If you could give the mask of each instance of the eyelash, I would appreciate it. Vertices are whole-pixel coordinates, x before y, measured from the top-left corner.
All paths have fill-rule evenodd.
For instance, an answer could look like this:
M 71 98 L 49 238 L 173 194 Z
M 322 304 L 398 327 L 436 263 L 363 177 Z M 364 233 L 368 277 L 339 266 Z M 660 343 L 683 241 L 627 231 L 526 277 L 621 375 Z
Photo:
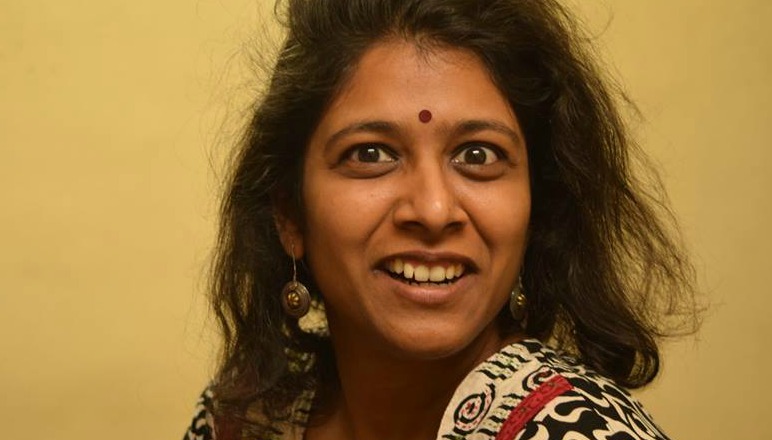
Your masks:
M 394 162 L 397 156 L 392 150 L 383 144 L 371 143 L 360 144 L 353 147 L 346 151 L 342 157 L 342 161 L 354 161 L 360 163 L 379 163 Z M 378 151 L 378 160 L 373 161 L 355 160 L 356 155 L 363 152 L 368 149 L 373 149 Z M 384 158 L 388 160 L 379 160 Z
M 491 165 L 496 162 L 507 159 L 507 156 L 503 149 L 495 145 L 484 142 L 471 142 L 463 144 L 454 151 L 451 161 L 454 163 L 464 166 L 476 166 Z M 491 152 L 495 157 L 495 161 L 492 163 L 467 163 L 457 159 L 462 155 L 472 150 L 473 149 L 478 149 Z
M 449 162 L 459 173 L 470 179 L 483 181 L 495 179 L 500 176 L 508 166 L 512 165 L 506 151 L 497 145 L 478 141 L 463 143 L 454 150 Z M 379 143 L 361 143 L 353 146 L 344 152 L 338 164 L 343 173 L 355 178 L 374 178 L 387 174 L 398 166 L 400 155 L 387 145 Z M 363 159 L 362 154 L 369 150 L 370 157 Z M 483 154 L 471 154 L 472 150 L 481 150 Z
M 391 162 L 397 159 L 397 155 L 389 148 L 383 144 L 371 143 L 354 146 L 345 152 L 341 161 L 349 160 L 353 160 L 356 155 L 368 149 L 378 150 L 379 155 L 376 161 L 357 160 L 357 162 L 364 163 L 372 163 Z M 460 155 L 474 148 L 491 152 L 497 160 L 507 159 L 507 156 L 502 149 L 494 145 L 482 142 L 470 142 L 462 145 L 456 149 L 453 153 L 451 161 L 455 163 L 466 165 L 489 165 L 487 164 L 468 164 L 457 159 Z M 381 159 L 389 159 L 387 160 L 379 160 Z

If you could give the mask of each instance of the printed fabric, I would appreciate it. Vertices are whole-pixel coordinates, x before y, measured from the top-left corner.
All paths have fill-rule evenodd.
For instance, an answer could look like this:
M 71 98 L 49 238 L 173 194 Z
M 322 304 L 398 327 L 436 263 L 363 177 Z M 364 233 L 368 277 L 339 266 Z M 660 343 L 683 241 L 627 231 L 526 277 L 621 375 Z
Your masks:
M 569 357 L 560 354 L 534 339 L 528 339 L 505 347 L 474 369 L 458 386 L 442 418 L 436 440 L 668 440 L 667 436 L 657 427 L 643 407 L 624 389 Z M 183 440 L 216 440 L 210 411 L 213 396 L 207 389 L 199 400 L 193 420 Z M 302 429 L 293 428 L 285 430 L 277 429 L 277 440 L 302 440 Z M 307 408 L 310 402 L 302 402 L 296 408 Z

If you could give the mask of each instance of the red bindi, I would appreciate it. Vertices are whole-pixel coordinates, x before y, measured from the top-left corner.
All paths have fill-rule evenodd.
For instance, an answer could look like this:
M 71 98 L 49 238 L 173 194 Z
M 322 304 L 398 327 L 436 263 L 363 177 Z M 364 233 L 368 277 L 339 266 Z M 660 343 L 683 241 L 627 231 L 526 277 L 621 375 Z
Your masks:
M 428 123 L 432 118 L 432 113 L 428 110 L 423 110 L 421 111 L 420 111 L 418 116 L 420 121 L 423 123 Z

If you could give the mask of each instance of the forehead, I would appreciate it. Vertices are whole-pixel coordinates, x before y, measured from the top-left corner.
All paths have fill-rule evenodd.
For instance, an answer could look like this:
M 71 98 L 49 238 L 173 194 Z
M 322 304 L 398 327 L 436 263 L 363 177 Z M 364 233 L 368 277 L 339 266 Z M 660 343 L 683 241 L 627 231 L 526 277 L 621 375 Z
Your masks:
M 330 105 L 324 119 L 353 118 L 383 118 L 398 119 L 406 112 L 413 114 L 414 119 L 422 109 L 429 109 L 435 117 L 443 118 L 477 118 L 507 115 L 514 118 L 510 105 L 493 81 L 486 67 L 472 51 L 442 46 L 419 47 L 413 42 L 401 40 L 390 40 L 375 44 L 364 53 Z

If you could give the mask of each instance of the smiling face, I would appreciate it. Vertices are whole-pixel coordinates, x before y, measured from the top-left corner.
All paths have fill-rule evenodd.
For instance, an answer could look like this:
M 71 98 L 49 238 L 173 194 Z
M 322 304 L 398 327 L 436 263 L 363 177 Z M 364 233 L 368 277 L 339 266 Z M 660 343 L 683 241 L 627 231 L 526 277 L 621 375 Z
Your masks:
M 334 344 L 358 344 L 402 356 L 427 359 L 439 358 L 477 347 L 494 345 L 501 340 L 494 318 L 506 303 L 519 272 L 526 240 L 530 209 L 530 191 L 526 145 L 515 114 L 477 57 L 466 51 L 439 48 L 420 52 L 409 42 L 384 42 L 369 48 L 322 118 L 310 140 L 305 158 L 303 196 L 306 218 L 302 230 L 286 220 L 279 226 L 286 251 L 293 242 L 296 257 L 304 255 L 325 301 Z

